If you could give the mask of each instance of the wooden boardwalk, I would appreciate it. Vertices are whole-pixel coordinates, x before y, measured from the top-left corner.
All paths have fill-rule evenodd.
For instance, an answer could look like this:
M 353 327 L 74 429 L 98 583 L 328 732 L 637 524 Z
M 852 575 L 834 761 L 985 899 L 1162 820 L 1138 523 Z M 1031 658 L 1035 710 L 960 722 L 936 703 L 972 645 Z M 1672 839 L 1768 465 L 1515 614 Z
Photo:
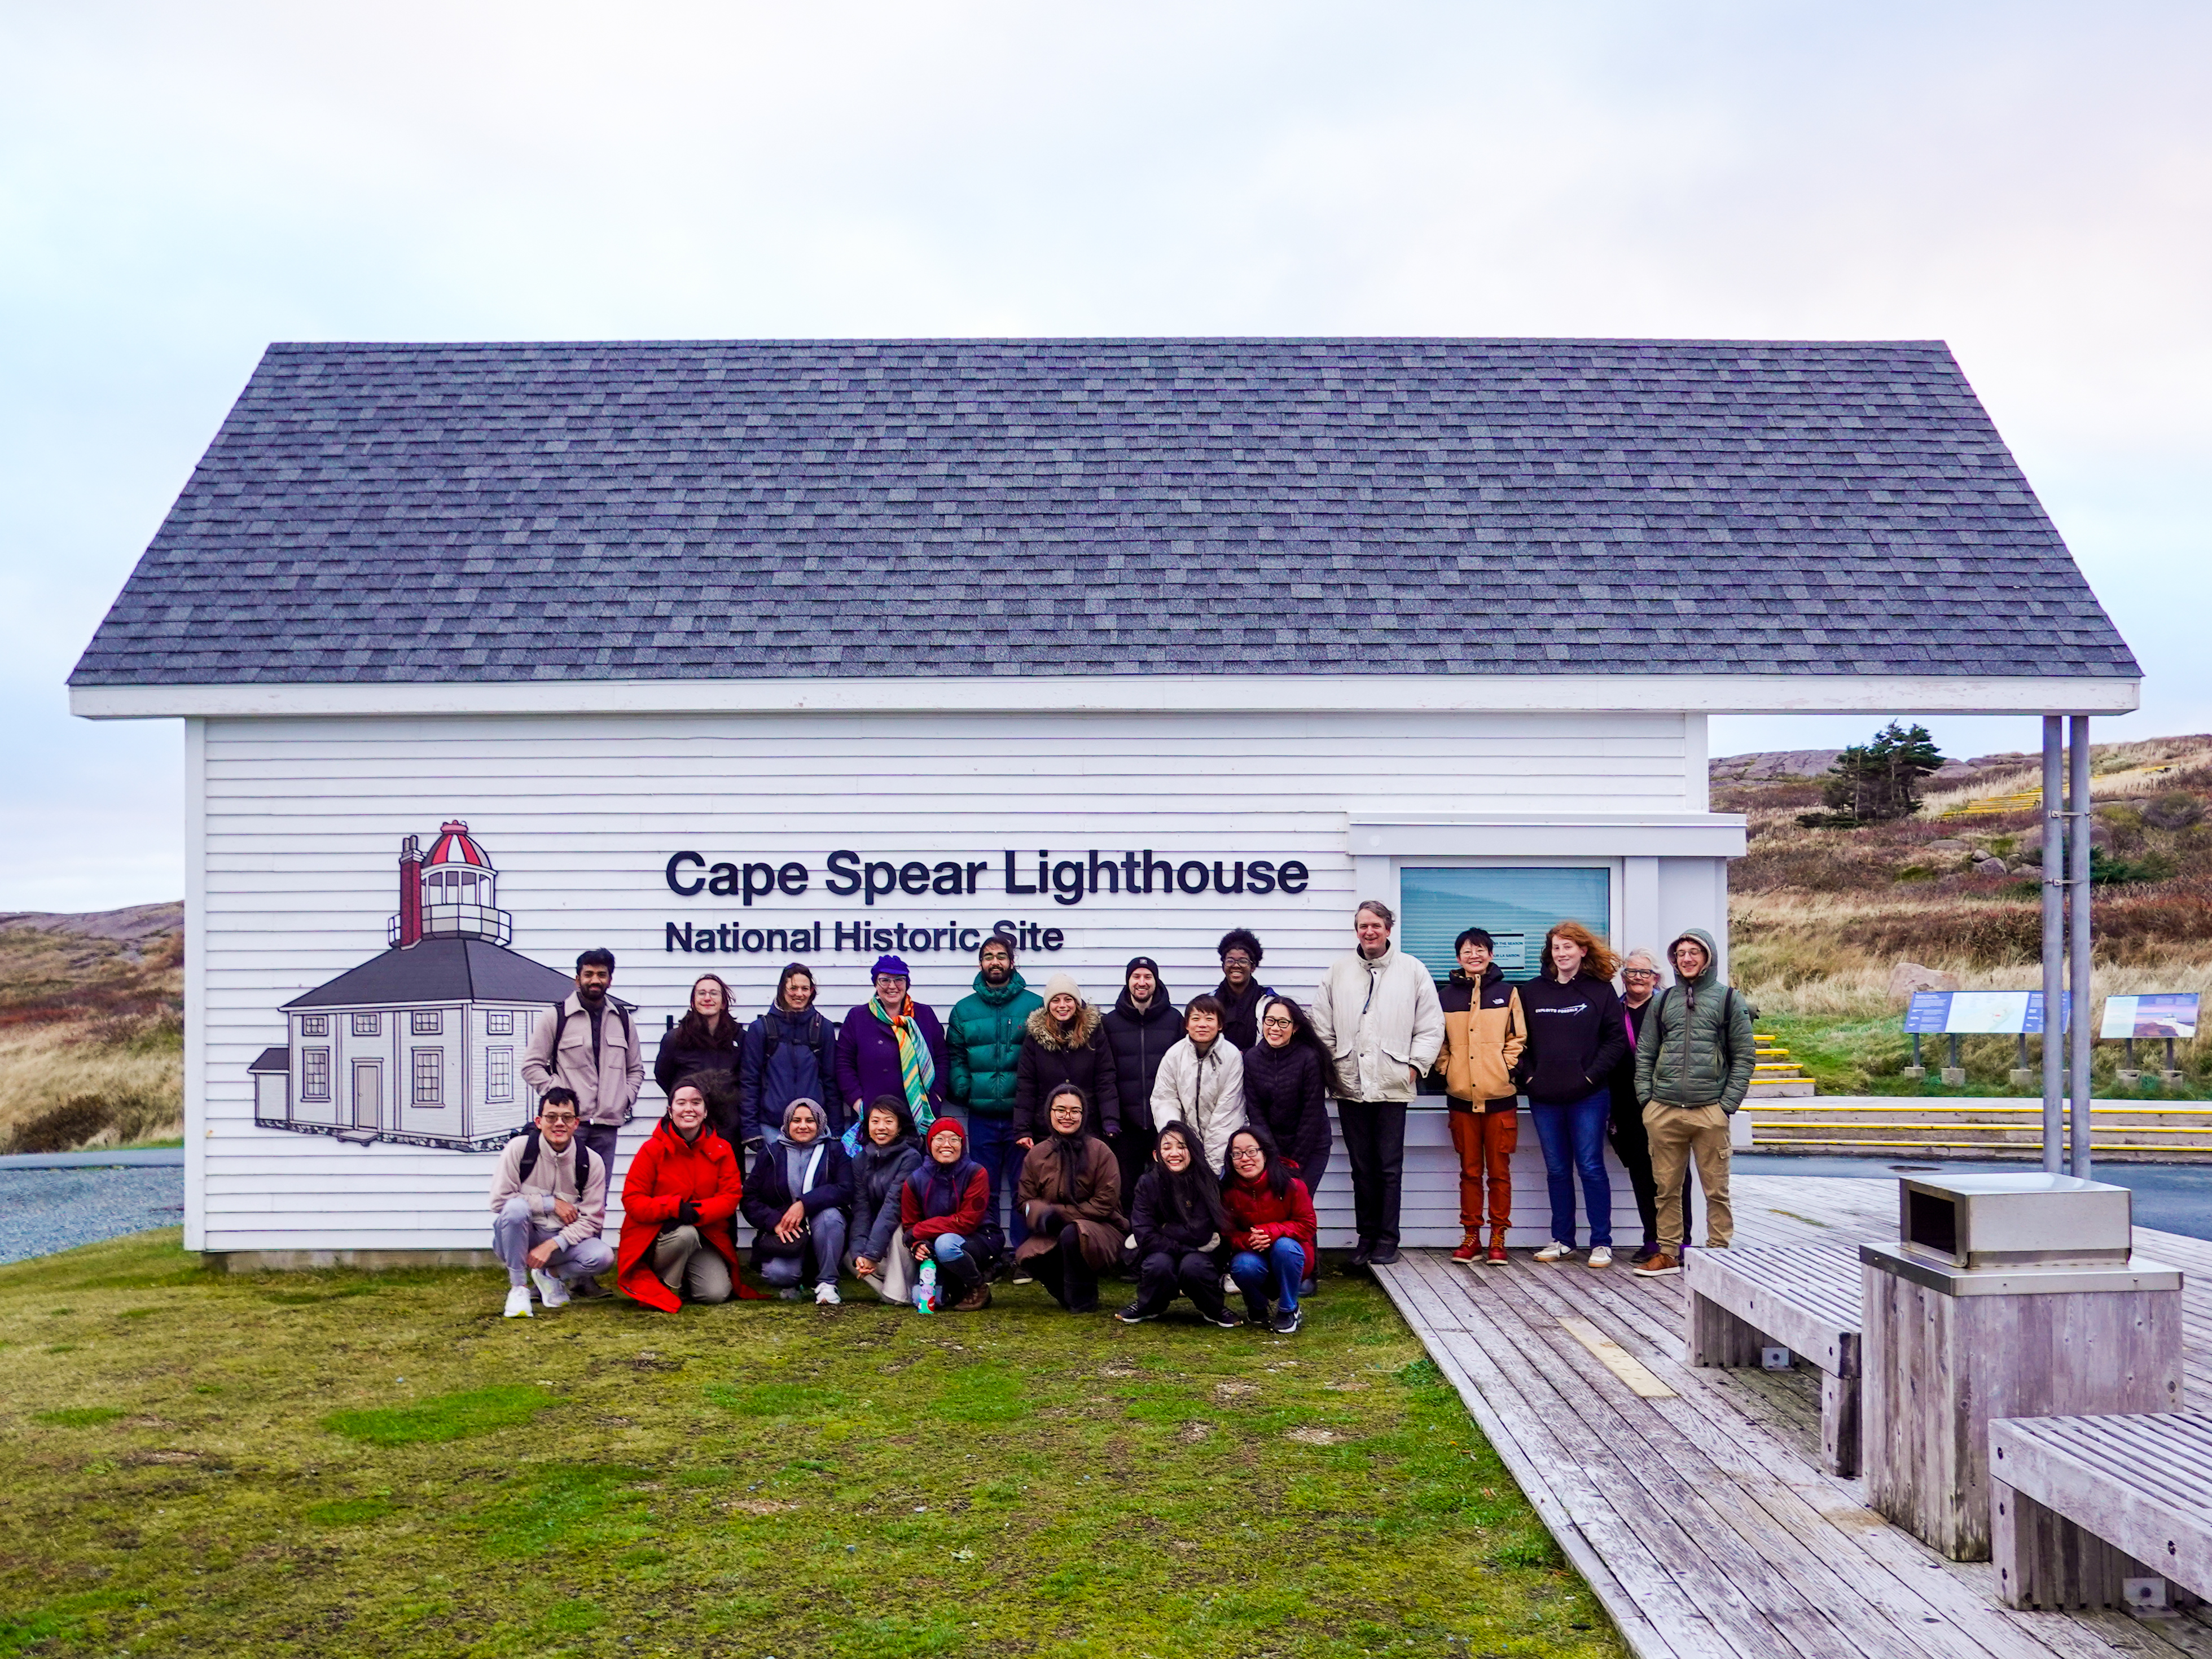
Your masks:
M 1463 1269 L 1439 1252 L 1413 1252 L 1377 1275 L 1505 1461 L 1572 1563 L 1588 1579 L 1637 1653 L 1649 1659 L 1720 1659 L 1720 1656 L 1816 1656 L 1820 1659 L 2040 1659 L 2039 1656 L 2187 1655 L 2212 1659 L 2212 1620 L 2202 1610 L 2161 1621 L 2122 1613 L 2017 1613 L 1999 1605 L 1990 1565 L 1950 1563 L 1864 1506 L 1865 1484 L 1820 1470 L 1818 1374 L 1692 1369 L 1684 1364 L 1682 1280 L 1633 1279 L 1625 1261 L 1601 1273 L 1572 1261 L 1543 1267 L 1520 1252 L 1508 1268 Z M 1895 1181 L 1739 1176 L 1734 1184 L 1740 1244 L 1833 1245 L 1897 1237 Z M 2212 1408 L 2212 1243 L 2138 1228 L 2138 1249 L 2185 1270 L 2186 1406 Z M 1673 1392 L 1656 1390 L 1619 1352 Z

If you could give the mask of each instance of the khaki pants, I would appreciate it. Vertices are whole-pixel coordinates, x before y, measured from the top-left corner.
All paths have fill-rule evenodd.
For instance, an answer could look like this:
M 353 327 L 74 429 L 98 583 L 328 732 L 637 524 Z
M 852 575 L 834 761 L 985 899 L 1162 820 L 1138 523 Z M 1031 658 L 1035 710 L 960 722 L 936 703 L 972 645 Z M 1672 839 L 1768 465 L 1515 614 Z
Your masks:
M 1708 1248 L 1724 1248 L 1733 1240 L 1733 1218 L 1729 1199 L 1729 1133 L 1728 1115 L 1719 1104 L 1685 1108 L 1655 1101 L 1644 1108 L 1643 1121 L 1650 1146 L 1653 1179 L 1658 1199 L 1658 1242 L 1662 1249 L 1679 1253 L 1686 1237 L 1683 1191 L 1684 1169 L 1693 1155 L 1706 1201 Z
M 653 1271 L 669 1290 L 694 1303 L 717 1304 L 727 1301 L 733 1291 L 729 1267 L 721 1255 L 702 1238 L 696 1226 L 683 1225 L 662 1233 L 655 1242 L 651 1263 Z

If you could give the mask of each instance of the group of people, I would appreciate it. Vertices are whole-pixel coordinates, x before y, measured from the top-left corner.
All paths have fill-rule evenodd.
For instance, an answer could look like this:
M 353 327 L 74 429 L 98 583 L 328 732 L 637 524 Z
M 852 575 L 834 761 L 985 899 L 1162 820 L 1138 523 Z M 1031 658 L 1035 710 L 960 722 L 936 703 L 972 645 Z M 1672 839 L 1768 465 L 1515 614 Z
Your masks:
M 906 963 L 886 955 L 872 967 L 873 995 L 835 1024 L 819 1012 L 811 971 L 787 966 L 769 1009 L 741 1024 L 720 977 L 702 974 L 653 1062 L 669 1109 L 626 1170 L 617 1249 L 601 1239 L 617 1133 L 633 1111 L 645 1070 L 631 1010 L 611 996 L 612 955 L 585 951 L 571 997 L 532 1030 L 522 1071 L 541 1098 L 536 1122 L 504 1150 L 491 1194 L 495 1249 L 510 1273 L 509 1316 L 609 1292 L 599 1279 L 611 1267 L 620 1291 L 655 1308 L 768 1294 L 835 1304 L 848 1275 L 889 1300 L 966 1312 L 988 1306 L 994 1279 L 1038 1283 L 1071 1311 L 1097 1309 L 1101 1276 L 1118 1270 L 1136 1285 L 1121 1320 L 1151 1320 L 1180 1295 L 1211 1323 L 1234 1326 L 1226 1285 L 1242 1291 L 1244 1318 L 1289 1334 L 1318 1284 L 1315 1197 L 1332 1158 L 1331 1099 L 1350 1165 L 1359 1268 L 1397 1260 L 1407 1108 L 1431 1073 L 1442 1077 L 1460 1169 L 1461 1263 L 1504 1264 L 1518 1101 L 1526 1096 L 1545 1156 L 1552 1212 L 1545 1263 L 1576 1251 L 1575 1183 L 1581 1182 L 1591 1267 L 1613 1261 L 1607 1141 L 1629 1172 L 1645 1235 L 1638 1273 L 1679 1272 L 1690 1160 L 1705 1194 L 1710 1244 L 1729 1243 L 1727 1119 L 1747 1094 L 1754 1055 L 1749 1005 L 1717 981 L 1712 939 L 1692 929 L 1669 946 L 1673 987 L 1644 950 L 1618 961 L 1580 924 L 1563 921 L 1547 935 L 1539 978 L 1509 983 L 1481 928 L 1459 936 L 1456 968 L 1443 987 L 1394 943 L 1391 908 L 1368 900 L 1354 915 L 1355 944 L 1304 1005 L 1261 982 L 1261 942 L 1240 927 L 1220 940 L 1221 983 L 1176 1009 L 1152 957 L 1132 957 L 1113 1007 L 1101 1011 L 1064 972 L 1033 992 L 1018 970 L 1016 942 L 1000 935 L 982 942 L 972 991 L 944 1018 L 911 996 Z M 749 1224 L 760 1291 L 741 1276 L 735 1221 Z

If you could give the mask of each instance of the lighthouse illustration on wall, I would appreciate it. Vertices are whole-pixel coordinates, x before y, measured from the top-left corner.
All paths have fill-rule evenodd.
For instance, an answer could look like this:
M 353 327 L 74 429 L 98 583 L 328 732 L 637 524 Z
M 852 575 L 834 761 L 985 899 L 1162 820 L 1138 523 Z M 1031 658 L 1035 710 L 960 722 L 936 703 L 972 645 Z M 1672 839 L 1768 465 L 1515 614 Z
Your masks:
M 524 1127 L 534 1110 L 532 1092 L 520 1077 L 520 1062 L 535 1021 L 548 1018 L 574 988 L 570 976 L 510 951 L 512 917 L 497 905 L 497 872 L 465 822 L 443 823 L 426 858 L 413 834 L 400 842 L 398 913 L 388 920 L 384 952 L 283 1006 L 289 1042 L 265 1050 L 252 1065 L 257 1124 L 366 1145 L 381 1142 L 468 1151 L 496 1151 Z

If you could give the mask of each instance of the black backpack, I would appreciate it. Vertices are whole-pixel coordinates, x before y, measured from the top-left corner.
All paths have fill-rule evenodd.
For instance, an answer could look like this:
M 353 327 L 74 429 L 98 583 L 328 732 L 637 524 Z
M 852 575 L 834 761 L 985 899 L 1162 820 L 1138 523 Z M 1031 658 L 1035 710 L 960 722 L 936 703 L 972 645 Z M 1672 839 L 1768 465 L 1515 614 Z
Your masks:
M 534 1125 L 525 1129 L 523 1139 L 525 1142 L 518 1174 L 519 1181 L 527 1181 L 535 1168 L 543 1143 L 541 1133 Z M 576 1187 L 580 1203 L 587 1187 L 592 1154 L 579 1133 L 572 1142 L 576 1156 Z
M 780 1045 L 780 1034 L 783 1021 L 771 1015 L 763 1015 L 763 1067 L 771 1061 Z M 811 1011 L 807 1031 L 807 1046 L 811 1049 L 820 1048 L 823 1034 L 823 1018 L 818 1011 Z
M 565 1000 L 553 1006 L 556 1018 L 549 1054 L 556 1057 L 566 1024 L 570 1016 Z M 635 1051 L 637 1047 L 629 1006 L 610 997 L 608 1000 L 619 1014 L 629 1046 Z

